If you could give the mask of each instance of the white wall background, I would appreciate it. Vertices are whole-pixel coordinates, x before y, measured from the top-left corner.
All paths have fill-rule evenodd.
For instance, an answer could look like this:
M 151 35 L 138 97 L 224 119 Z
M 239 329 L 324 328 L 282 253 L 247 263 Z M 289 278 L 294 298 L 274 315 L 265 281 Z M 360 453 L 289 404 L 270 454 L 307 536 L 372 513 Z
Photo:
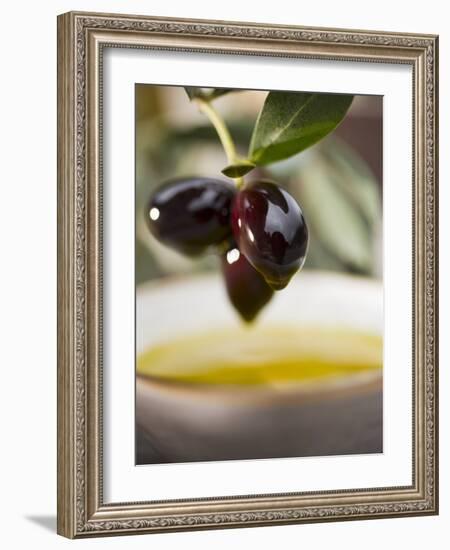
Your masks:
M 78 544 L 85 548 L 113 547 L 170 549 L 175 548 L 241 548 L 304 547 L 367 550 L 403 546 L 410 550 L 422 548 L 444 548 L 450 532 L 450 453 L 449 344 L 445 336 L 449 329 L 450 217 L 444 213 L 450 202 L 450 161 L 447 153 L 450 149 L 450 73 L 443 69 L 440 76 L 441 162 L 441 251 L 441 400 L 441 513 L 439 517 L 368 521 L 159 535 L 70 542 L 54 534 L 56 507 L 56 26 L 56 14 L 75 9 L 200 18 L 431 33 L 439 33 L 441 66 L 447 67 L 450 53 L 450 35 L 445 3 L 438 0 L 399 2 L 380 0 L 373 5 L 355 0 L 304 2 L 281 0 L 274 2 L 245 2 L 238 0 L 211 2 L 196 0 L 154 0 L 145 3 L 134 0 L 67 0 L 39 2 L 18 0 L 2 5 L 1 55 L 0 148 L 0 241 L 1 245 L 0 298 L 1 371 L 0 394 L 1 443 L 0 466 L 0 516 L 2 520 L 2 547 L 14 549 L 25 547 L 52 549 Z

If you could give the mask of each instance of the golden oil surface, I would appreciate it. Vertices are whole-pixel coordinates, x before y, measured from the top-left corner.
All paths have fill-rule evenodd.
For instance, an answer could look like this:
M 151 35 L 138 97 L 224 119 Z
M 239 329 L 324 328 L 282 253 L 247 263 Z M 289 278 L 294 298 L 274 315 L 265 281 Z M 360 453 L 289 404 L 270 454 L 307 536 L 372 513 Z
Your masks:
M 318 327 L 246 327 L 218 330 L 175 338 L 170 341 L 153 346 L 137 357 L 137 374 L 163 380 L 212 385 L 251 385 L 306 382 L 331 377 L 338 377 L 382 368 L 382 340 L 380 336 L 350 330 Z

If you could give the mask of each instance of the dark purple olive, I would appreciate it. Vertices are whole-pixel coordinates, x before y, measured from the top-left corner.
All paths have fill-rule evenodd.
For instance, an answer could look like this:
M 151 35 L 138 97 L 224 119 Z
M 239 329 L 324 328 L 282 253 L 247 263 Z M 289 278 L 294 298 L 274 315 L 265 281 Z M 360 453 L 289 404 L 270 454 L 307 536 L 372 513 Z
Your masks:
M 233 204 L 232 221 L 233 234 L 239 249 L 253 266 L 257 270 L 262 274 L 268 284 L 275 290 L 279 290 L 285 287 L 293 275 L 303 266 L 308 246 L 308 229 L 301 208 L 293 197 L 289 193 L 272 182 L 264 181 L 253 181 L 237 193 Z
M 237 248 L 233 248 L 227 254 L 222 257 L 222 270 L 229 299 L 242 318 L 247 322 L 253 321 L 261 310 L 270 300 L 274 292 L 269 286 L 261 274 L 251 266 L 243 254 L 241 254 Z
M 205 252 L 208 247 L 219 244 L 227 240 L 231 235 L 230 219 L 232 202 L 235 194 L 235 189 L 233 185 L 221 180 L 209 178 L 196 177 L 196 178 L 174 180 L 166 183 L 157 189 L 151 198 L 146 213 L 147 221 L 151 232 L 161 242 L 186 254 L 194 256 Z

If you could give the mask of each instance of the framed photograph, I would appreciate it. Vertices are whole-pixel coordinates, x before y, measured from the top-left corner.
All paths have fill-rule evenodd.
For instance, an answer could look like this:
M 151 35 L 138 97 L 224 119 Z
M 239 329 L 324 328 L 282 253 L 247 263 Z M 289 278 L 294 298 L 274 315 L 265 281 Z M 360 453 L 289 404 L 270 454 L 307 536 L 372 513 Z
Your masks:
M 438 36 L 70 12 L 58 17 L 58 533 L 69 538 L 434 514 L 438 512 L 438 361 L 437 194 Z

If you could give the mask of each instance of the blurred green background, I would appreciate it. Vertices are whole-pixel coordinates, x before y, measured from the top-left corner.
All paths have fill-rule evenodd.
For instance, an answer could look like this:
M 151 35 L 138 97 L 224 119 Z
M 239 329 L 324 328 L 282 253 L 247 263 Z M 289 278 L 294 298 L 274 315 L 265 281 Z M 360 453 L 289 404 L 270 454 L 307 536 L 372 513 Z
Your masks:
M 289 191 L 300 203 L 310 230 L 310 244 L 305 269 L 317 269 L 338 271 L 380 278 L 382 269 L 382 96 L 356 96 L 345 119 L 333 133 L 309 149 L 287 160 L 270 165 L 267 169 L 255 169 L 246 178 L 263 177 L 272 178 Z M 139 285 L 149 280 L 176 274 L 218 269 L 218 259 L 213 254 L 191 260 L 161 244 L 150 235 L 145 222 L 145 208 L 153 191 L 166 180 L 179 177 L 203 176 L 225 178 L 221 173 L 227 162 L 215 130 L 190 100 L 182 87 L 136 85 L 136 284 Z M 237 91 L 215 99 L 214 105 L 224 118 L 240 153 L 246 155 L 255 120 L 267 94 L 263 91 Z

